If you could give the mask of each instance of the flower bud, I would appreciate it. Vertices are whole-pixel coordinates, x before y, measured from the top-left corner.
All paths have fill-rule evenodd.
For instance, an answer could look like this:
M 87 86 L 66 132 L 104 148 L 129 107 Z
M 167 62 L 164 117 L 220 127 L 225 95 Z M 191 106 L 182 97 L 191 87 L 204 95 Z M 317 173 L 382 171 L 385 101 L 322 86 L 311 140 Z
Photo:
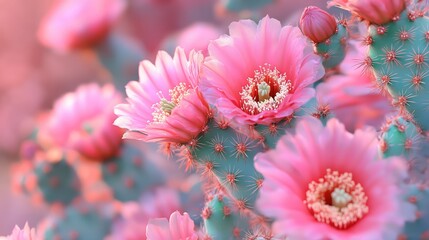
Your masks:
M 336 32 L 337 28 L 337 24 L 335 18 L 331 15 L 325 11 L 317 7 L 313 6 L 308 6 L 303 12 L 301 16 L 300 22 L 300 26 L 302 33 L 313 41 L 313 42 L 318 43 L 323 42 L 332 36 Z

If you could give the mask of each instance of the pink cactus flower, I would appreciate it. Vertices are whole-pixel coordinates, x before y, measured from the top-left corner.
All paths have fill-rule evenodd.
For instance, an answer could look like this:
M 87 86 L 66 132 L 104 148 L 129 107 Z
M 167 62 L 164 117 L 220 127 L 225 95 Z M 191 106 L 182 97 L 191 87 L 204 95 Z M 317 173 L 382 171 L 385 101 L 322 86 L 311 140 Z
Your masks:
M 182 215 L 177 211 L 172 213 L 170 217 L 169 222 L 166 218 L 160 219 L 155 219 L 151 220 L 147 226 L 147 239 L 150 240 L 161 240 L 159 239 L 168 240 L 197 240 L 198 236 L 194 228 L 194 223 L 187 213 L 185 213 Z
M 184 51 L 182 48 L 177 48 L 173 57 L 169 56 L 166 52 L 160 51 L 156 58 L 155 65 L 146 60 L 141 62 L 139 71 L 140 81 L 131 81 L 126 87 L 128 98 L 128 104 L 120 104 L 115 108 L 115 112 L 118 116 L 114 124 L 120 127 L 130 130 L 124 134 L 124 138 L 134 139 L 148 141 L 161 141 L 179 143 L 186 143 L 198 136 L 206 125 L 210 114 L 209 107 L 202 95 L 197 87 L 200 72 L 199 67 L 203 60 L 202 53 L 192 52 L 188 60 Z
M 300 28 L 304 35 L 311 39 L 313 42 L 318 43 L 323 42 L 329 38 L 336 33 L 337 29 L 337 25 L 335 17 L 334 17 L 327 12 L 317 7 L 313 6 L 308 6 L 310 7 L 305 8 L 301 16 L 300 21 Z
M 381 25 L 390 22 L 394 17 L 399 15 L 406 7 L 408 0 L 333 0 L 329 2 L 328 6 L 337 6 L 344 9 L 349 11 L 353 14 L 358 16 L 372 23 Z
M 126 5 L 126 1 L 122 0 L 61 0 L 52 8 L 50 13 L 43 19 L 38 33 L 38 37 L 41 43 L 46 46 L 62 52 L 75 49 L 89 47 L 95 44 L 101 40 L 106 36 L 116 19 L 120 16 Z
M 363 73 L 356 68 L 361 58 L 363 60 L 367 53 L 368 48 L 364 46 L 359 42 L 355 41 L 350 41 L 348 50 L 345 58 L 339 67 L 339 74 L 329 75 L 322 83 L 317 86 L 317 97 L 319 102 L 328 106 L 330 111 L 345 125 L 348 130 L 353 131 L 366 125 L 370 125 L 378 129 L 384 121 L 387 114 L 391 113 L 393 109 L 387 96 L 375 88 L 375 77 L 372 72 L 367 72 Z
M 202 89 L 209 102 L 217 107 L 224 116 L 236 121 L 241 124 L 268 124 L 279 121 L 291 115 L 314 95 L 314 90 L 310 86 L 325 74 L 320 58 L 314 54 L 306 39 L 298 28 L 289 26 L 282 27 L 279 21 L 266 16 L 257 24 L 250 20 L 244 20 L 232 23 L 229 28 L 230 35 L 221 37 L 209 44 L 209 55 L 204 68 L 205 78 L 202 82 Z
M 145 227 L 151 218 L 166 218 L 173 212 L 179 209 L 181 209 L 179 195 L 177 191 L 166 188 L 159 188 L 152 192 L 148 192 L 143 195 L 139 203 L 130 202 L 123 205 L 121 212 L 122 218 L 116 221 L 115 222 L 112 229 L 112 234 L 106 239 L 111 240 L 142 240 L 146 239 L 146 229 Z
M 391 240 L 396 239 L 406 221 L 414 218 L 414 210 L 411 204 L 401 197 L 401 185 L 406 175 L 406 167 L 403 161 L 397 158 L 379 160 L 376 133 L 373 129 L 358 130 L 353 134 L 346 131 L 343 125 L 335 119 L 330 120 L 325 128 L 317 119 L 304 119 L 297 124 L 296 135 L 287 135 L 280 139 L 275 149 L 256 155 L 255 168 L 264 175 L 265 179 L 257 204 L 260 211 L 267 216 L 274 218 L 273 229 L 274 234 L 286 235 L 292 239 L 329 239 L 333 240 L 348 239 L 380 239 Z
M 369 125 L 377 128 L 381 126 L 385 118 L 386 115 L 394 111 L 387 97 L 381 94 L 374 88 L 373 83 L 375 80 L 373 74 L 354 74 L 351 72 L 348 74 L 340 75 L 335 75 L 328 77 L 324 83 L 317 85 L 317 97 L 319 102 L 324 105 L 327 105 L 331 113 L 344 123 L 347 129 L 351 131 Z
M 15 226 L 11 235 L 4 237 L 0 237 L 0 240 L 36 240 L 36 230 L 33 228 L 30 229 L 29 225 L 28 227 L 28 223 L 26 223 L 23 229 L 21 229 L 17 226 Z
M 55 102 L 51 115 L 46 125 L 42 127 L 40 134 L 42 140 L 44 139 L 57 146 L 71 149 L 92 160 L 103 160 L 114 155 L 118 152 L 122 139 L 123 130 L 113 125 L 115 117 L 113 110 L 114 106 L 122 102 L 122 97 L 111 84 L 101 87 L 96 84 L 82 85 L 74 92 L 65 95 Z

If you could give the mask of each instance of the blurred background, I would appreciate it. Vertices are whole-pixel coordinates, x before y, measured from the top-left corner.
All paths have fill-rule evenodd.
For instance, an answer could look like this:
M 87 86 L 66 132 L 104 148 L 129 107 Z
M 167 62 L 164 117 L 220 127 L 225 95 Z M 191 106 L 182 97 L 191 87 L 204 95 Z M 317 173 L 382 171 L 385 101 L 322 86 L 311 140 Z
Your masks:
M 34 227 L 48 209 L 40 206 L 35 207 L 31 201 L 25 196 L 12 193 L 10 170 L 11 166 L 19 157 L 20 143 L 30 135 L 40 114 L 52 108 L 55 99 L 67 92 L 75 90 L 78 85 L 89 82 L 107 83 L 115 81 L 118 88 L 123 87 L 128 80 L 137 80 L 138 61 L 145 59 L 153 60 L 158 50 L 163 49 L 171 53 L 178 44 L 186 49 L 195 48 L 205 49 L 209 41 L 226 32 L 229 22 L 244 18 L 257 19 L 269 14 L 285 23 L 296 24 L 303 8 L 309 5 L 316 5 L 326 9 L 326 1 L 318 0 L 274 0 L 267 3 L 255 3 L 263 6 L 256 10 L 251 7 L 247 9 L 235 8 L 231 1 L 215 0 L 127 0 L 124 8 L 108 25 L 108 36 L 98 36 L 97 40 L 83 46 L 73 46 L 59 47 L 45 41 L 41 38 L 42 26 L 61 1 L 45 0 L 8 0 L 0 2 L 0 181 L 0 204 L 3 215 L 0 219 L 0 235 L 9 234 L 15 224 L 23 225 L 27 221 Z M 59 25 L 66 28 L 74 21 L 85 21 L 84 15 L 91 14 L 91 8 L 77 8 L 71 17 L 66 15 Z M 119 59 L 115 66 L 120 65 L 121 69 L 114 69 L 108 59 Z M 68 12 L 63 9 L 65 16 Z M 128 49 L 122 49 L 124 45 Z

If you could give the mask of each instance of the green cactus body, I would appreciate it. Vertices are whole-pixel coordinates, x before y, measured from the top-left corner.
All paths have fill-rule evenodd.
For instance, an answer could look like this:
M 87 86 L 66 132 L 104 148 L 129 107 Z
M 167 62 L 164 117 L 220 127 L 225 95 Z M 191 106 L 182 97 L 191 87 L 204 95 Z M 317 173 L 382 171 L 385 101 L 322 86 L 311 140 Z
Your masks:
M 216 195 L 213 199 L 207 202 L 206 206 L 203 211 L 202 215 L 204 219 L 204 225 L 207 235 L 213 240 L 225 240 L 242 239 L 243 235 L 247 231 L 248 227 L 246 219 L 241 215 L 238 212 L 234 211 L 230 201 L 227 197 Z
M 346 25 L 341 20 L 337 25 L 337 32 L 327 40 L 321 43 L 317 43 L 315 46 L 317 54 L 323 58 L 323 66 L 327 69 L 335 68 L 337 66 L 342 62 L 345 56 L 347 39 L 348 39 L 348 33 Z
M 292 115 L 289 117 L 279 122 L 268 125 L 256 125 L 255 130 L 264 138 L 264 142 L 269 149 L 274 149 L 279 139 L 289 131 L 293 131 L 297 119 L 301 117 L 314 117 L 320 120 L 324 125 L 331 118 L 333 117 L 329 109 L 328 105 L 318 103 L 316 97 L 314 97 L 311 99 Z
M 102 173 L 103 179 L 112 190 L 115 198 L 121 201 L 130 201 L 139 199 L 143 191 L 155 186 L 162 184 L 164 181 L 164 175 L 156 168 L 154 164 L 149 161 L 145 161 L 143 153 L 137 148 L 129 144 L 123 144 L 120 155 L 118 157 L 114 157 L 102 163 Z
M 259 152 L 263 151 L 263 145 L 258 141 L 250 138 L 243 134 L 237 132 L 225 124 L 214 120 L 210 120 L 206 131 L 199 136 L 197 140 L 193 143 L 188 144 L 187 148 L 192 158 L 197 161 L 198 166 L 205 176 L 215 176 L 222 186 L 230 194 L 234 197 L 240 208 L 244 209 L 253 207 L 255 201 L 258 195 L 259 189 L 262 184 L 263 178 L 261 174 L 256 171 L 253 160 L 255 155 Z
M 241 11 L 248 9 L 257 9 L 262 7 L 273 2 L 273 0 L 222 0 L 222 4 L 227 10 L 236 12 Z
M 137 69 L 139 61 L 142 59 L 144 59 L 145 53 L 136 43 L 132 42 L 127 39 L 113 33 L 108 35 L 103 42 L 95 47 L 94 50 L 100 62 L 111 75 L 113 79 L 113 83 L 118 90 L 125 93 L 125 86 L 129 81 L 131 79 L 138 79 L 137 72 L 132 70 Z
M 202 223 L 202 219 L 200 213 L 201 213 L 201 209 L 203 209 L 205 200 L 204 198 L 204 194 L 202 194 L 203 190 L 203 183 L 202 181 L 198 181 L 193 184 L 191 188 L 187 189 L 187 191 L 180 191 L 179 196 L 180 194 L 180 201 L 182 209 L 186 211 L 192 218 L 194 222 L 197 226 L 201 224 Z
M 104 239 L 110 232 L 112 221 L 112 217 L 98 211 L 101 209 L 97 209 L 91 206 L 70 206 L 65 209 L 63 216 L 50 216 L 47 220 L 47 225 L 43 234 L 43 239 L 48 240 L 54 240 L 58 239 L 65 240 L 79 240 L 100 239 Z
M 429 104 L 429 90 L 428 86 L 429 76 L 428 72 L 429 66 L 429 50 L 428 46 L 429 40 L 429 18 L 425 17 L 417 16 L 405 9 L 396 21 L 393 21 L 381 26 L 372 25 L 369 29 L 369 35 L 365 41 L 369 46 L 369 56 L 365 61 L 365 66 L 372 66 L 375 72 L 378 85 L 382 88 L 387 90 L 394 99 L 394 105 L 402 111 L 407 110 L 408 112 L 423 130 L 429 130 L 428 112 Z
M 41 193 L 44 200 L 48 203 L 59 203 L 67 205 L 73 201 L 76 197 L 80 196 L 79 184 L 79 180 L 75 171 L 72 166 L 67 163 L 65 159 L 61 159 L 60 161 L 56 162 L 51 162 L 45 161 L 38 163 L 35 167 L 34 172 L 37 179 L 37 186 Z
M 403 156 L 408 159 L 409 159 L 417 153 L 419 149 L 419 145 L 423 138 L 419 133 L 419 131 L 415 125 L 409 121 L 399 116 L 387 120 L 385 124 L 382 128 L 381 140 L 381 144 L 380 148 L 382 153 L 385 158 L 395 156 Z
M 266 125 L 257 125 L 255 126 L 255 130 L 259 132 L 264 138 L 264 142 L 267 146 L 270 149 L 274 149 L 276 145 L 278 140 L 287 132 L 287 130 L 293 128 L 290 126 L 294 123 L 292 118 L 289 119 L 285 120 L 283 120 L 277 123 L 273 123 L 268 126 Z
M 416 220 L 406 223 L 401 235 L 402 239 L 428 239 L 429 237 L 429 189 L 424 189 L 419 187 L 415 185 L 409 185 L 406 192 L 405 197 L 409 202 L 413 204 L 417 207 L 416 216 Z

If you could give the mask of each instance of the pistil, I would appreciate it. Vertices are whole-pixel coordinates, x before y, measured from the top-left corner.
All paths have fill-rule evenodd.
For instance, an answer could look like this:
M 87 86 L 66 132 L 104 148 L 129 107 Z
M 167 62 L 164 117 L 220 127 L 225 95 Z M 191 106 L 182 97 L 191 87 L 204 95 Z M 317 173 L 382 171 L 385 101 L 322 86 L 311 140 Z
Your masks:
M 191 86 L 188 85 L 184 83 L 180 83 L 175 87 L 174 88 L 169 90 L 169 96 L 170 100 L 169 100 L 165 97 L 164 97 L 162 93 L 158 93 L 158 98 L 159 96 L 160 100 L 158 103 L 153 104 L 152 108 L 154 109 L 153 114 L 152 112 L 153 118 L 153 123 L 160 123 L 165 121 L 167 117 L 171 115 L 172 112 L 178 105 L 183 98 L 190 94 L 190 92 Z

